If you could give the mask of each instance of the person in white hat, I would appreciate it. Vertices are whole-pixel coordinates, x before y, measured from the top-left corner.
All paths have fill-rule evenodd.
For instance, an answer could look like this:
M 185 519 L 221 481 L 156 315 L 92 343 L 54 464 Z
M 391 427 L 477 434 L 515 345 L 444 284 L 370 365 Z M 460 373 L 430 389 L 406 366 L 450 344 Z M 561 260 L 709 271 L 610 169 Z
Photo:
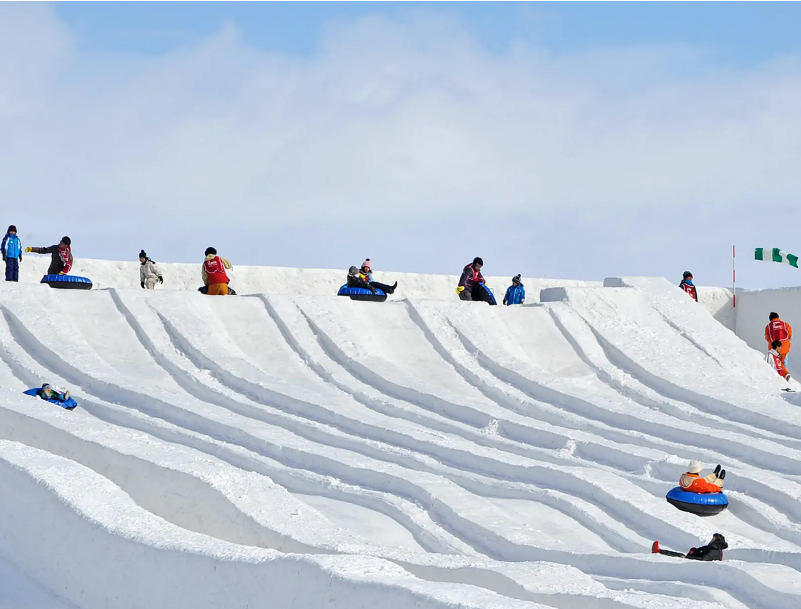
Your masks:
M 688 466 L 688 471 L 681 476 L 680 485 L 683 490 L 700 494 L 721 493 L 726 473 L 718 464 L 713 473 L 701 478 L 701 474 L 703 467 L 699 461 L 693 459 Z

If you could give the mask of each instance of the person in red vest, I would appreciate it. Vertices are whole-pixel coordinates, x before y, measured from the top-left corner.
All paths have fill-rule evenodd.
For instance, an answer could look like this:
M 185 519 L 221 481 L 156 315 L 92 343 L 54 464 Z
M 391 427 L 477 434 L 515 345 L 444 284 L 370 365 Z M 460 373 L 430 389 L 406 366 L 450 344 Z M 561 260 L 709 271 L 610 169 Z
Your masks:
M 786 366 L 786 360 L 791 347 L 792 331 L 790 324 L 781 320 L 776 312 L 771 312 L 769 316 L 769 322 L 765 329 L 765 337 L 770 350 L 775 340 L 781 343 L 780 349 L 776 349 L 781 359 L 782 366 Z
M 683 278 L 679 285 L 679 286 L 697 302 L 698 300 L 697 290 L 693 283 L 693 276 L 691 272 L 685 271 L 683 274 Z
M 786 380 L 790 381 L 790 376 L 784 364 L 778 351 L 781 347 L 781 342 L 777 340 L 771 344 L 771 348 L 766 356 L 766 360 L 773 368 L 776 372 Z
M 217 250 L 212 247 L 208 247 L 205 251 L 205 259 L 202 268 L 202 278 L 205 285 L 208 286 L 208 295 L 229 295 L 228 287 L 229 279 L 226 273 L 226 269 L 232 269 L 231 263 L 226 259 L 217 255 Z

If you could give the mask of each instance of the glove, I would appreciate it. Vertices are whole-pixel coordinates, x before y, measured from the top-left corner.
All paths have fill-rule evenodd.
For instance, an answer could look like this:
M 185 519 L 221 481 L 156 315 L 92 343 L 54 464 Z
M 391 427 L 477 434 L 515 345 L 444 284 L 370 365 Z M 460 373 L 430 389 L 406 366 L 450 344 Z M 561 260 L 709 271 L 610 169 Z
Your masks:
M 143 289 L 145 288 L 145 284 L 144 282 L 140 282 L 141 288 Z
M 463 286 L 459 286 L 456 288 L 456 292 L 459 294 L 460 294 L 464 291 L 464 287 Z
M 66 275 L 66 273 L 62 271 L 62 272 L 57 273 L 60 275 Z
M 158 282 L 161 284 L 163 284 L 163 277 L 159 276 L 158 278 Z
M 25 252 L 28 253 L 32 252 L 33 250 L 33 248 L 29 246 L 30 247 L 26 247 Z

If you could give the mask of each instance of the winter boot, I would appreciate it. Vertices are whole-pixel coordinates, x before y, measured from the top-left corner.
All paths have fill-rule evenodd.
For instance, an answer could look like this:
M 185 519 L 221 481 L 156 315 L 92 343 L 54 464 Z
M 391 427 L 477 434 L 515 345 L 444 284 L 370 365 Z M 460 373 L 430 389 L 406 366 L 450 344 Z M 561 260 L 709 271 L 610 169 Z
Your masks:
M 715 476 L 718 477 L 720 473 L 721 469 L 721 465 L 719 464 L 718 464 L 715 469 L 714 472 Z
M 654 541 L 652 545 L 651 553 L 658 554 L 660 551 L 659 543 L 658 541 Z
M 718 477 L 721 480 L 725 479 L 726 471 L 722 469 Z
M 389 294 L 394 294 L 395 291 L 398 285 L 398 283 L 397 281 L 391 286 Z

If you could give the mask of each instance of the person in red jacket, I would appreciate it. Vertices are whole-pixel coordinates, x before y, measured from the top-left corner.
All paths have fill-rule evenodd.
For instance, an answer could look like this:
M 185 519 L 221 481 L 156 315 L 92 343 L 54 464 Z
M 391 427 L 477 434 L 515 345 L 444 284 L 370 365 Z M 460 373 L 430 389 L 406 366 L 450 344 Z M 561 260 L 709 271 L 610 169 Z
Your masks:
M 208 286 L 207 295 L 228 295 L 229 292 L 228 287 L 229 279 L 226 273 L 226 269 L 232 269 L 231 263 L 226 259 L 217 255 L 217 250 L 212 247 L 208 247 L 205 251 L 205 259 L 202 268 L 202 277 L 204 285 Z
M 689 465 L 688 471 L 683 474 L 680 479 L 680 486 L 684 491 L 702 494 L 721 493 L 726 473 L 718 464 L 714 472 L 702 478 L 700 475 L 702 471 L 702 464 L 698 461 L 694 460 Z
M 475 288 L 480 284 L 484 284 L 485 280 L 481 272 L 483 265 L 483 261 L 480 257 L 476 257 L 471 264 L 465 266 L 461 275 L 457 288 L 457 292 L 460 299 L 466 301 L 479 300 L 474 292 Z
M 791 347 L 791 341 L 793 332 L 790 324 L 781 320 L 776 312 L 771 312 L 769 316 L 769 323 L 765 329 L 765 337 L 770 349 L 775 341 L 780 341 L 780 347 L 776 350 L 780 356 L 782 365 L 786 367 L 786 360 Z
M 698 300 L 697 289 L 693 283 L 693 276 L 691 272 L 685 271 L 683 274 L 683 278 L 679 285 L 680 289 L 681 288 L 697 302 Z

